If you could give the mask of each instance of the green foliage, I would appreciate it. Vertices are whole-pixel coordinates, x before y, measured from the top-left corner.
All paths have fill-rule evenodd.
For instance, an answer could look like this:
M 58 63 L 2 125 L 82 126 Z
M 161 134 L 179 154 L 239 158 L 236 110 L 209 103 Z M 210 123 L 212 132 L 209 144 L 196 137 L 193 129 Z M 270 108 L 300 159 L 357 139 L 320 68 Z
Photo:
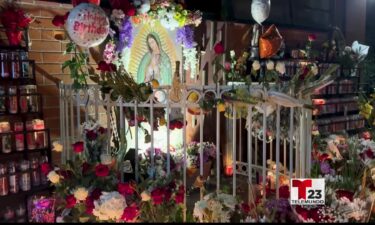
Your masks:
M 75 90 L 83 88 L 87 86 L 87 82 L 85 78 L 89 76 L 89 73 L 86 67 L 88 63 L 88 55 L 85 53 L 81 52 L 77 52 L 77 45 L 73 42 L 71 40 L 71 42 L 67 44 L 66 51 L 65 49 L 64 54 L 72 54 L 72 59 L 68 60 L 63 63 L 62 68 L 63 72 L 66 68 L 69 68 L 71 78 L 73 79 L 73 87 Z

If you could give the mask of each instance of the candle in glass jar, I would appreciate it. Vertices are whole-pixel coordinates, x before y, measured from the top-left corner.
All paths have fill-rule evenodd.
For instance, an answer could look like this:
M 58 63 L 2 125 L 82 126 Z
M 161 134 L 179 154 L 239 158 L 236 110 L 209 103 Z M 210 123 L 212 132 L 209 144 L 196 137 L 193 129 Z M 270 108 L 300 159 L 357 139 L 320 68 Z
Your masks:
M 20 189 L 23 191 L 27 191 L 31 190 L 31 176 L 29 171 L 30 167 L 30 162 L 27 160 L 23 160 L 20 165 L 21 176 L 20 177 Z
M 16 150 L 19 151 L 23 151 L 24 149 L 24 134 L 22 133 L 17 133 L 19 134 L 15 134 L 16 146 Z M 23 131 L 23 122 L 15 122 L 14 127 L 14 131 L 18 132 Z
M 3 153 L 10 153 L 11 151 L 11 136 L 9 133 L 11 131 L 9 122 L 0 122 L 0 140 L 1 144 L 0 146 L 2 150 Z M 8 134 L 4 134 L 4 133 L 8 133 Z
M 36 148 L 35 137 L 35 132 L 32 130 L 34 130 L 33 123 L 32 121 L 28 121 L 26 122 L 27 138 L 26 136 L 27 144 L 27 149 L 32 150 Z
M 31 170 L 32 168 L 31 177 L 32 185 L 35 186 L 39 186 L 41 182 L 40 177 L 39 166 L 39 162 L 38 158 L 33 158 L 31 161 Z
M 11 86 L 8 91 L 9 97 L 9 113 L 12 114 L 16 114 L 18 112 L 18 108 L 17 93 L 17 87 L 15 86 Z
M 39 148 L 44 148 L 45 146 L 45 131 L 39 131 L 40 130 L 45 130 L 44 121 L 39 119 L 34 119 L 33 122 L 33 129 L 38 131 L 38 132 L 35 132 L 35 139 L 36 147 Z
M 0 114 L 2 114 L 6 113 L 6 102 L 5 91 L 4 87 L 0 86 Z
M 19 192 L 19 177 L 16 170 L 16 166 L 15 162 L 10 162 L 8 165 L 9 183 L 9 191 L 14 194 Z
M 7 175 L 7 170 L 6 165 L 2 164 L 0 164 L 0 196 L 4 196 L 8 194 L 9 190 L 9 185 Z
M 19 56 L 18 52 L 12 52 L 11 59 L 12 57 L 12 78 L 15 79 L 19 78 L 20 74 L 19 57 Z
M 4 79 L 5 78 L 9 77 L 10 73 L 9 75 L 9 65 L 8 56 L 7 52 L 2 52 L 1 54 L 0 52 L 1 62 L 1 75 Z

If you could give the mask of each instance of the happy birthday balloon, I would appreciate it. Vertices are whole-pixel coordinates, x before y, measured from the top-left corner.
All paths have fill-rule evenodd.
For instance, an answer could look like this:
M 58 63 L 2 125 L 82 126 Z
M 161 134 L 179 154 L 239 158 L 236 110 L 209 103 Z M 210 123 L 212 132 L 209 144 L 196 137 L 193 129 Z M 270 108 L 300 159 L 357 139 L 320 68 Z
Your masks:
M 270 0 L 252 0 L 251 9 L 251 13 L 253 18 L 257 23 L 261 25 L 261 23 L 265 21 L 269 16 L 270 8 Z
M 109 21 L 104 11 L 99 7 L 95 5 L 86 3 L 81 3 L 76 7 L 72 9 L 68 17 L 66 24 L 66 28 L 71 39 L 78 45 L 84 47 L 93 47 L 98 45 L 102 43 L 106 38 L 109 32 Z

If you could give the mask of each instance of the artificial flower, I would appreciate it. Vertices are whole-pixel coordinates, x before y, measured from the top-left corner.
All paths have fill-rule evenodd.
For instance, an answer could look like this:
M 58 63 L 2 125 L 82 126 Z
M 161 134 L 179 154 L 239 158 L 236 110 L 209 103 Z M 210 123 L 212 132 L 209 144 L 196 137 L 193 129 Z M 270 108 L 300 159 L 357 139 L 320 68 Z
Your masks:
M 75 197 L 73 196 L 75 195 L 69 195 L 65 198 L 66 202 L 66 208 L 73 208 L 76 204 L 77 201 Z
M 108 166 L 101 164 L 97 165 L 95 168 L 95 172 L 96 176 L 101 177 L 105 177 L 109 175 L 109 170 Z
M 47 176 L 47 177 L 51 183 L 55 184 L 59 183 L 60 179 L 60 176 L 53 170 L 49 172 Z
M 80 153 L 84 151 L 84 143 L 82 141 L 78 141 L 80 142 L 77 142 L 72 145 L 73 149 L 74 152 L 76 153 Z
M 121 217 L 122 220 L 126 222 L 134 222 L 134 221 L 138 215 L 139 213 L 139 208 L 136 206 L 129 206 L 125 208 L 122 216 Z
M 43 175 L 48 175 L 48 174 L 52 169 L 50 165 L 51 164 L 44 162 L 46 163 L 42 163 L 40 166 L 41 172 Z
M 117 192 L 104 192 L 100 197 L 99 199 L 94 201 L 95 206 L 93 210 L 93 215 L 97 217 L 100 221 L 105 221 L 112 220 L 116 221 L 120 219 L 121 219 L 122 216 L 127 205 L 124 196 Z
M 258 71 L 261 67 L 260 62 L 258 60 L 254 60 L 256 61 L 253 61 L 252 65 L 252 69 L 255 71 Z
M 73 194 L 76 199 L 76 200 L 81 201 L 85 201 L 88 196 L 88 190 L 86 188 L 82 187 L 77 187 L 79 188 L 76 188 Z
M 218 55 L 220 55 L 224 53 L 224 47 L 222 43 L 223 42 L 219 42 L 215 44 L 214 49 L 215 53 Z
M 59 27 L 60 27 L 64 26 L 67 19 L 69 15 L 69 13 L 68 11 L 65 15 L 61 16 L 62 15 L 57 15 L 53 18 L 52 23 L 54 26 Z
M 308 36 L 308 40 L 311 42 L 315 41 L 317 37 L 316 36 L 315 34 L 309 34 Z
M 274 68 L 274 62 L 270 60 L 268 60 L 266 64 L 267 71 L 268 70 L 273 70 Z
M 134 192 L 134 187 L 129 183 L 119 183 L 117 187 L 119 193 L 126 196 L 128 195 L 132 195 Z
M 141 193 L 141 197 L 142 201 L 147 201 L 151 200 L 151 197 L 149 192 L 148 191 L 144 191 Z
M 96 132 L 94 130 L 90 130 L 86 132 L 86 138 L 90 141 L 94 141 L 97 137 L 98 136 Z
M 281 74 L 285 74 L 286 70 L 285 63 L 283 62 L 277 62 L 276 65 L 275 69 L 277 69 L 275 70 Z

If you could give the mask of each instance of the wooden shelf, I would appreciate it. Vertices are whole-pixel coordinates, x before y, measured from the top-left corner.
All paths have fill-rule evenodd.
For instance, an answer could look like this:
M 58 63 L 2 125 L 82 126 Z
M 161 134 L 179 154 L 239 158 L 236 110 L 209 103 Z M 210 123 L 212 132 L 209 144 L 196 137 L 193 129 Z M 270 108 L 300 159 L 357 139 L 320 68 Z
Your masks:
M 10 199 L 8 198 L 20 197 L 27 196 L 40 192 L 45 191 L 49 191 L 53 190 L 53 187 L 49 186 L 51 185 L 49 184 L 45 185 L 41 185 L 36 187 L 32 187 L 31 190 L 27 191 L 21 191 L 20 189 L 18 193 L 8 193 L 8 195 L 2 196 L 0 196 L 0 201 L 5 201 Z

